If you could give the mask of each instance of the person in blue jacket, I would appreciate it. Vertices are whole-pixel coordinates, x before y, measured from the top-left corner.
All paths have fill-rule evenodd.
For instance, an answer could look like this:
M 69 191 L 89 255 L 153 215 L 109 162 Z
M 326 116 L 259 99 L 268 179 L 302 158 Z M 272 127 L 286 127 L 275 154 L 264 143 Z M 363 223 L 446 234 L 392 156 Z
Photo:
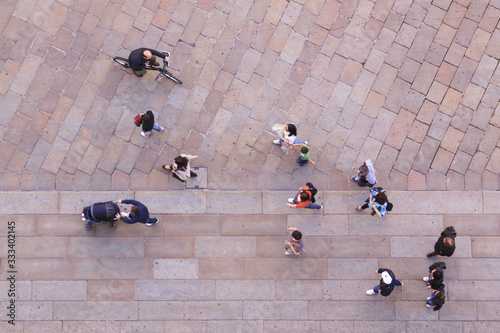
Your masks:
M 142 203 L 135 200 L 124 200 L 120 199 L 116 201 L 119 203 L 128 204 L 132 205 L 129 213 L 116 214 L 116 217 L 120 219 L 124 222 L 129 224 L 133 224 L 138 222 L 146 224 L 148 226 L 152 226 L 158 223 L 160 221 L 156 218 L 150 218 L 148 208 Z

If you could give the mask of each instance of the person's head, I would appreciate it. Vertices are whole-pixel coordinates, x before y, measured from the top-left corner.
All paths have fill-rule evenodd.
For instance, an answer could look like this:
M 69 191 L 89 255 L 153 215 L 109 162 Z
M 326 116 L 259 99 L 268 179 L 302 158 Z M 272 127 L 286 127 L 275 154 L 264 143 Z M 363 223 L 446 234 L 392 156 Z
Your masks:
M 149 115 L 145 113 L 142 113 L 141 116 L 142 121 L 144 122 L 148 122 L 150 119 Z
M 306 201 L 310 200 L 310 197 L 308 192 L 302 191 L 299 196 L 300 196 L 300 200 L 302 201 Z
M 435 270 L 432 275 L 433 279 L 436 280 L 441 280 L 443 277 L 443 272 L 440 270 Z
M 435 298 L 442 300 L 444 300 L 446 297 L 444 291 L 440 290 L 433 290 L 433 294 Z
M 297 131 L 295 125 L 291 124 L 287 124 L 285 127 L 285 130 L 289 132 L 292 135 L 297 136 Z
M 133 215 L 138 215 L 140 214 L 140 210 L 139 207 L 138 207 L 134 205 L 132 206 L 131 206 L 130 210 Z
M 367 166 L 365 165 L 363 165 L 359 167 L 359 171 L 360 175 L 364 176 L 368 174 L 369 172 L 369 170 Z
M 298 241 L 299 240 L 302 238 L 302 233 L 299 231 L 296 230 L 292 232 L 292 237 L 296 240 Z
M 143 58 L 147 60 L 151 59 L 152 55 L 152 54 L 149 50 L 145 50 L 143 53 Z
M 309 151 L 308 147 L 304 146 L 303 145 L 300 149 L 300 152 L 303 154 L 307 154 Z
M 177 166 L 177 168 L 181 168 L 186 169 L 188 164 L 188 159 L 184 157 L 179 155 L 180 156 L 178 156 L 174 158 L 174 162 Z
M 383 205 L 387 202 L 388 202 L 387 196 L 386 196 L 385 192 L 380 192 L 375 196 L 375 200 L 378 204 Z
M 445 237 L 443 241 L 445 246 L 448 248 L 450 248 L 454 246 L 454 239 L 450 237 Z

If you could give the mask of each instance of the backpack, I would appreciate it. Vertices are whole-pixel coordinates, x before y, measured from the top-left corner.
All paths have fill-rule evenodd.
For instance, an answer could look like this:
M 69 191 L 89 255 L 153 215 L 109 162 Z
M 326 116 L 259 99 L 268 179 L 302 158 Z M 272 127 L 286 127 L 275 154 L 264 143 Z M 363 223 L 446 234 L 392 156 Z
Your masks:
M 387 202 L 386 212 L 387 210 L 387 212 L 392 211 L 393 207 L 393 204 L 391 202 Z
M 136 115 L 134 118 L 134 124 L 138 127 L 140 127 L 142 123 L 142 119 L 140 115 Z
M 316 202 L 315 197 L 314 197 L 317 193 L 318 191 L 314 186 L 312 183 L 308 182 L 307 184 L 306 182 L 306 186 L 308 186 L 311 193 L 311 202 L 314 203 Z

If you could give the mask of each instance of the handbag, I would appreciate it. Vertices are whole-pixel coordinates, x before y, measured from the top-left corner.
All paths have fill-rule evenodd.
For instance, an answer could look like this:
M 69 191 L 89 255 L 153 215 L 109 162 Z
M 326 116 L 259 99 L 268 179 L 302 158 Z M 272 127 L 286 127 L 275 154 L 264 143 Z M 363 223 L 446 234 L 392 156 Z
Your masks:
M 136 115 L 134 118 L 134 124 L 138 127 L 140 127 L 142 123 L 142 119 L 140 115 Z

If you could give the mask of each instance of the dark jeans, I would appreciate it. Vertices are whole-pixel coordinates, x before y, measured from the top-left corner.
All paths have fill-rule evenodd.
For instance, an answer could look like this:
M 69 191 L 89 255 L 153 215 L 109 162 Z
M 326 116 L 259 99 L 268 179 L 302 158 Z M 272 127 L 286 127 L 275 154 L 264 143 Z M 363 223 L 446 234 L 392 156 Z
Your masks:
M 301 166 L 308 163 L 308 160 L 302 160 L 299 156 L 296 161 L 300 166 Z

